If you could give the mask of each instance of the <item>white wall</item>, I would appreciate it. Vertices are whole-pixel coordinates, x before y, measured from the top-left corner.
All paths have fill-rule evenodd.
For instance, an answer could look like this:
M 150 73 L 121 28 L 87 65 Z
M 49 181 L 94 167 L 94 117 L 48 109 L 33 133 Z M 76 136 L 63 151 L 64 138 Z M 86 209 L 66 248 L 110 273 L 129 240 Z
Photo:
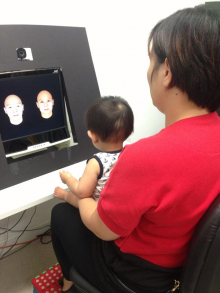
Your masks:
M 133 142 L 143 137 L 155 134 L 164 127 L 164 117 L 152 105 L 147 82 L 147 70 L 149 62 L 147 52 L 147 40 L 151 29 L 158 21 L 179 9 L 194 6 L 203 2 L 199 0 L 178 0 L 168 1 L 160 0 L 156 1 L 148 0 L 50 0 L 23 0 L 21 1 L 9 0 L 0 2 L 0 9 L 1 13 L 0 24 L 25 24 L 71 26 L 86 27 L 88 38 L 99 85 L 101 93 L 101 95 L 119 95 L 125 98 L 130 104 L 134 112 L 135 120 L 135 129 L 134 134 L 130 137 L 130 141 Z M 51 207 L 58 201 L 53 200 L 37 207 L 37 212 L 30 227 L 35 227 L 49 223 Z M 26 226 L 34 209 L 31 209 L 19 225 L 19 230 Z M 19 242 L 35 237 L 27 232 L 19 240 Z M 10 227 L 18 219 L 21 213 L 10 218 Z M 0 237 L 0 246 L 2 246 L 6 240 L 6 233 Z M 6 226 L 9 220 L 7 219 L 0 221 L 0 227 Z M 15 242 L 10 232 L 8 244 Z

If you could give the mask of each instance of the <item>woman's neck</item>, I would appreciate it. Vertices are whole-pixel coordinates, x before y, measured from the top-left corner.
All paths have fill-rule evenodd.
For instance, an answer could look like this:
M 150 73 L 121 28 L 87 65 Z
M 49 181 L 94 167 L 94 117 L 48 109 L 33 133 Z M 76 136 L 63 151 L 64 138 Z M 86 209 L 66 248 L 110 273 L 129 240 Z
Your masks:
M 189 100 L 187 94 L 179 91 L 173 91 L 173 92 L 169 98 L 169 103 L 167 103 L 166 108 L 164 112 L 165 116 L 165 127 L 166 127 L 180 120 L 187 118 L 204 115 L 209 114 L 210 112 L 207 108 L 203 108 L 198 106 L 193 102 Z
M 192 111 L 194 110 L 190 111 L 190 110 L 181 114 L 177 115 L 166 115 L 165 122 L 165 127 L 166 127 L 180 120 L 193 117 L 209 114 L 210 112 L 208 110 L 204 109 L 198 109 L 198 111 Z

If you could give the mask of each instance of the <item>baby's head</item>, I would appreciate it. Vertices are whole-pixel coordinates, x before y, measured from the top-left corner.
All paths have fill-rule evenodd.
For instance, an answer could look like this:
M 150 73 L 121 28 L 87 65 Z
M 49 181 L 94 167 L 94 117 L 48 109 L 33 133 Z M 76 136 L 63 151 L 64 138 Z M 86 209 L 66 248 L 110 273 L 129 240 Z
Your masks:
M 116 143 L 125 141 L 130 135 L 133 131 L 134 116 L 132 110 L 127 101 L 120 97 L 108 96 L 94 101 L 89 108 L 86 113 L 85 117 L 87 129 L 93 133 L 95 133 L 102 142 L 112 142 Z
M 50 92 L 46 91 L 47 90 L 42 90 L 38 95 L 36 104 L 40 111 L 43 118 L 47 119 L 51 117 L 53 113 L 52 114 L 54 104 L 54 100 L 51 95 Z
M 5 112 L 8 116 L 11 124 L 15 125 L 19 125 L 23 121 L 23 117 L 24 105 L 23 105 L 21 100 L 18 96 L 14 95 L 11 95 L 7 96 L 4 102 L 4 110 Z

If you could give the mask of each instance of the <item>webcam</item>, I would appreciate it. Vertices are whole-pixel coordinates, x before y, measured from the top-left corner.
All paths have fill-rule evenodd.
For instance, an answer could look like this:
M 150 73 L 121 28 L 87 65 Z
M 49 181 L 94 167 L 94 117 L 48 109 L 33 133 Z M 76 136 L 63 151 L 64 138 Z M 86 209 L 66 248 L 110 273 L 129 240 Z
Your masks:
M 18 61 L 33 61 L 32 51 L 31 48 L 18 48 L 16 49 Z
M 21 59 L 21 60 L 26 58 L 27 54 L 26 55 L 26 50 L 23 48 L 18 48 L 17 51 L 17 57 Z

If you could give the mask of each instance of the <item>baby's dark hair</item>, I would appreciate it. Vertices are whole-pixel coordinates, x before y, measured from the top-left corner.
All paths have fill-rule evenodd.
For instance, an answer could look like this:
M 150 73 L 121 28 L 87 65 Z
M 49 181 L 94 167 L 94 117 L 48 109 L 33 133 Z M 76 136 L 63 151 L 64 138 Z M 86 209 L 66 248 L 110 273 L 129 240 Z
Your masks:
M 101 141 L 106 142 L 117 142 L 121 140 L 123 141 L 126 140 L 133 131 L 134 116 L 132 110 L 127 101 L 120 97 L 114 96 L 106 96 L 99 99 L 95 100 L 91 105 L 87 111 L 85 116 L 85 120 L 87 129 L 95 133 L 99 137 Z

